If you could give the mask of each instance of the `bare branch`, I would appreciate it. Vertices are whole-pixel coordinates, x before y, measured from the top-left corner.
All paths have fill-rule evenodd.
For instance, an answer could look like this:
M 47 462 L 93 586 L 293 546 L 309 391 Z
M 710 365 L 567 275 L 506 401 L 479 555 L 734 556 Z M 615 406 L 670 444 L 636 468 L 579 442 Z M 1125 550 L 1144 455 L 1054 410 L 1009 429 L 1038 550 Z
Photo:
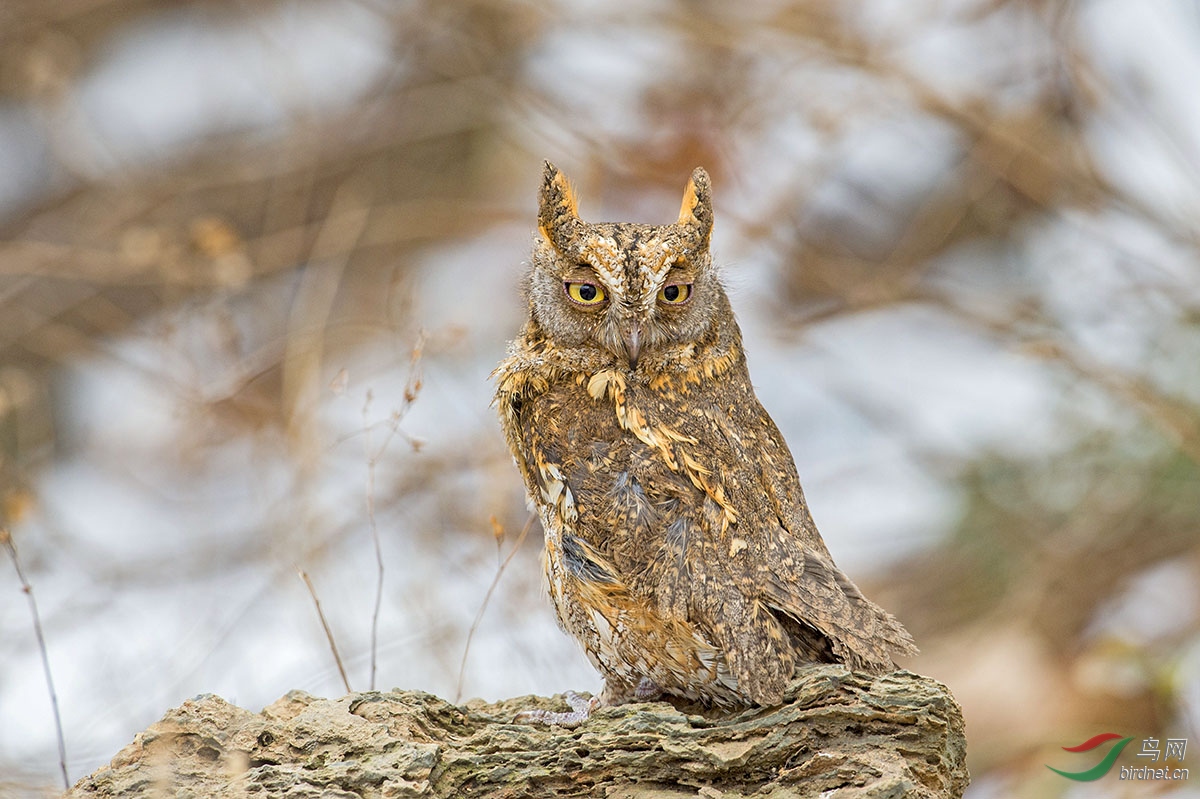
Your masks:
M 344 666 L 331 629 L 322 608 L 314 586 L 307 572 L 301 568 L 297 568 L 298 574 L 305 584 L 313 600 L 318 615 L 326 636 L 345 689 L 349 694 L 352 690 Z
M 487 591 L 468 633 L 461 661 L 456 689 L 455 702 L 458 703 L 462 697 L 462 690 L 465 674 L 465 668 L 472 640 L 495 590 L 505 570 L 529 533 L 536 515 L 531 512 L 527 521 L 515 542 L 509 554 L 498 567 L 495 575 Z
M 65 740 L 57 694 L 55 688 L 42 626 L 32 586 L 25 577 L 11 533 L 6 528 L 0 528 L 0 544 L 5 545 L 15 569 L 23 591 L 28 599 L 35 634 L 42 663 L 54 719 L 59 757 L 59 763 L 64 787 L 67 791 L 71 788 L 66 762 Z
M 415 452 L 419 450 L 422 443 L 400 431 L 399 424 L 417 398 L 423 385 L 421 363 L 427 333 L 422 329 L 411 352 L 409 377 L 406 383 L 401 408 L 393 413 L 387 421 L 388 432 L 378 450 L 372 451 L 370 433 L 373 427 L 368 420 L 369 410 L 373 395 L 368 391 L 363 410 L 364 428 L 367 433 L 365 445 L 368 455 L 368 468 L 366 494 L 368 520 L 376 559 L 377 577 L 370 636 L 370 671 L 369 690 L 375 690 L 377 669 L 378 625 L 382 604 L 385 569 L 375 509 L 375 485 L 376 467 L 395 434 L 404 435 Z

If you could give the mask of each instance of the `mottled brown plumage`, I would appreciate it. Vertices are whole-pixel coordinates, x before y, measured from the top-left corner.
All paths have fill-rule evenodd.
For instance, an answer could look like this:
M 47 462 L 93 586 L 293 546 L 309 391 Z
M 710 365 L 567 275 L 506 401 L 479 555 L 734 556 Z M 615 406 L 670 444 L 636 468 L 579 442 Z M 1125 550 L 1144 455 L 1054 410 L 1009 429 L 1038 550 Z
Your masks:
M 893 657 L 916 652 L 909 634 L 892 616 L 868 600 L 835 565 L 810 516 L 790 452 L 752 390 L 737 324 L 709 253 L 712 213 L 709 178 L 701 168 L 692 173 L 677 224 L 587 223 L 579 219 L 574 195 L 565 177 L 547 162 L 527 290 L 531 316 L 495 373 L 500 421 L 544 528 L 550 594 L 562 627 L 577 638 L 606 681 L 601 703 L 616 704 L 659 693 L 724 707 L 777 704 L 798 662 L 843 662 L 856 669 L 878 671 L 894 669 Z M 559 722 L 568 718 L 542 713 L 530 718 Z

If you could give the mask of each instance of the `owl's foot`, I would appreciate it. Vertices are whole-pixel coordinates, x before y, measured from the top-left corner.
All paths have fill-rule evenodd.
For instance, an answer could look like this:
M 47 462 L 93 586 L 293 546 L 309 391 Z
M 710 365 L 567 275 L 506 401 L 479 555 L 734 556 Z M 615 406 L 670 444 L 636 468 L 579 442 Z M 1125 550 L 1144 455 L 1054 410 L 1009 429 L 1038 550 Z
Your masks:
M 642 678 L 634 691 L 634 697 L 636 701 L 643 702 L 650 702 L 658 699 L 664 695 L 662 689 L 648 678 Z
M 520 712 L 514 719 L 514 723 L 556 725 L 571 729 L 578 727 L 588 720 L 591 714 L 600 704 L 599 698 L 595 697 L 588 699 L 573 691 L 567 691 L 564 695 L 565 700 L 572 709 L 572 712 L 558 712 L 539 709 L 533 709 Z
M 605 706 L 616 706 L 634 702 L 652 702 L 662 697 L 664 693 L 658 685 L 648 678 L 642 677 L 636 685 L 631 687 L 628 683 L 606 680 L 605 687 L 601 694 L 601 704 Z

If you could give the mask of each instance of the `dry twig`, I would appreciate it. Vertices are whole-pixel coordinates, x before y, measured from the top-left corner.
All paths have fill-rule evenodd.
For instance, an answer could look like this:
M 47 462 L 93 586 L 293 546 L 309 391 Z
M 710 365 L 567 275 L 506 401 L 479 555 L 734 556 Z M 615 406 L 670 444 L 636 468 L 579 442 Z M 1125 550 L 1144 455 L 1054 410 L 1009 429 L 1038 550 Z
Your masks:
M 347 693 L 352 691 L 342 660 L 331 630 L 310 577 L 304 569 L 298 568 L 298 574 L 305 584 L 313 600 L 318 615 Z
M 385 570 L 381 543 L 375 510 L 375 484 L 376 466 L 388 447 L 392 438 L 398 434 L 404 435 L 398 426 L 417 398 L 423 384 L 421 362 L 427 334 L 422 329 L 411 352 L 410 369 L 403 396 L 403 403 L 400 409 L 392 413 L 387 422 L 388 432 L 382 444 L 372 452 L 370 436 L 373 426 L 368 422 L 369 410 L 374 394 L 369 390 L 363 407 L 364 427 L 367 436 L 365 446 L 368 456 L 368 469 L 366 491 L 367 514 L 377 566 L 377 577 L 370 636 L 370 671 L 369 690 L 376 689 L 378 624 L 381 611 Z M 421 441 L 405 435 L 415 452 L 420 449 Z
M 492 596 L 506 568 L 522 545 L 530 530 L 536 516 L 531 512 L 509 554 L 499 566 L 468 632 L 460 667 L 456 689 L 455 702 L 460 702 L 462 695 L 462 690 L 465 674 L 465 668 L 472 640 L 475 633 L 481 621 Z M 496 534 L 498 543 L 501 536 Z
M 6 548 L 12 561 L 23 591 L 28 599 L 33 624 L 52 708 L 59 753 L 59 762 L 64 788 L 68 791 L 71 787 L 66 762 L 65 740 L 57 696 L 52 675 L 44 634 L 32 586 L 25 577 L 11 533 L 6 529 L 0 527 L 0 541 Z

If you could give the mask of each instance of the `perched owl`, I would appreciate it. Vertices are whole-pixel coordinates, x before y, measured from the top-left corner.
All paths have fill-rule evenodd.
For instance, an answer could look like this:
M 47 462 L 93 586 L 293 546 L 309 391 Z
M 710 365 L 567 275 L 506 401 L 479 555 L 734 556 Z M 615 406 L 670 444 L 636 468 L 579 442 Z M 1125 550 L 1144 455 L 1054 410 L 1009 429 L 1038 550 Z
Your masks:
M 916 653 L 911 637 L 897 620 L 865 597 L 835 564 L 811 518 L 788 446 L 753 392 L 737 323 L 708 248 L 713 222 L 709 176 L 700 168 L 691 175 L 675 225 L 582 222 L 570 184 L 554 166 L 546 162 L 527 289 L 530 317 L 493 375 L 500 421 L 544 530 L 546 576 L 558 620 L 581 644 L 606 683 L 598 700 L 572 714 L 531 713 L 533 720 L 579 723 L 596 704 L 616 704 L 663 694 L 718 707 L 778 704 L 797 663 L 834 662 L 873 672 L 892 670 L 894 657 Z

